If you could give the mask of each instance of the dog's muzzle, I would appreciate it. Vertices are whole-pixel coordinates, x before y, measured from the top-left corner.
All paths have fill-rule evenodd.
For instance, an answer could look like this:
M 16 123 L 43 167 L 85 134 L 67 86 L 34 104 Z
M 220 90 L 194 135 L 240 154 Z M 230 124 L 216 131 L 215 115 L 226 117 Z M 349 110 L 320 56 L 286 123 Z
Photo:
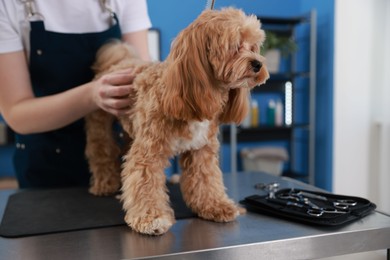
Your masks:
M 256 73 L 259 72 L 262 66 L 262 63 L 261 62 L 257 60 L 252 60 L 254 61 L 251 61 L 252 70 Z

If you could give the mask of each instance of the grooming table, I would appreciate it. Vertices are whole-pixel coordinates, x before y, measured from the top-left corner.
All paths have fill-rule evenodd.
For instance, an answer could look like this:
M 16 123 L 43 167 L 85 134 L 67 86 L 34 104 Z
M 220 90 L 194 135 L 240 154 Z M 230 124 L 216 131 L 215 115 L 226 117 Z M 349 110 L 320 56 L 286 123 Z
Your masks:
M 365 217 L 355 222 L 339 227 L 331 227 L 312 226 L 265 215 L 249 212 L 245 215 L 239 216 L 237 221 L 229 223 L 216 223 L 195 218 L 179 219 L 168 233 L 157 237 L 141 235 L 134 232 L 126 226 L 117 226 L 33 236 L 18 238 L 6 238 L 0 237 L 0 259 L 151 259 L 251 259 L 311 259 L 383 249 L 387 250 L 389 260 L 390 236 L 390 216 L 384 214 L 377 210 Z M 224 174 L 228 194 L 236 201 L 253 194 L 261 194 L 265 192 L 254 189 L 254 184 L 260 182 L 267 183 L 276 181 L 281 184 L 280 188 L 297 188 L 313 190 L 318 190 L 314 187 L 288 178 L 281 178 L 261 173 Z M 0 191 L 0 218 L 2 218 L 8 197 L 16 191 Z

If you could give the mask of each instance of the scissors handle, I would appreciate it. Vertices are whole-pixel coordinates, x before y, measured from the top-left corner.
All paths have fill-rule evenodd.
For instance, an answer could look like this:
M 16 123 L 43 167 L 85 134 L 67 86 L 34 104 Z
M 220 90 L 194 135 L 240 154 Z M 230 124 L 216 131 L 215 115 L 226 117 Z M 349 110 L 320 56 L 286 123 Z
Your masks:
M 356 206 L 357 204 L 357 202 L 353 200 L 346 199 L 344 200 L 337 200 L 336 202 L 351 206 Z
M 332 214 L 344 214 L 348 213 L 347 211 L 343 211 L 335 209 L 331 209 L 323 208 L 316 209 L 312 208 L 307 211 L 307 215 L 308 214 L 312 216 L 320 217 L 321 216 L 325 213 Z
M 281 193 L 283 194 L 278 194 L 278 196 L 277 197 L 281 199 L 288 200 L 300 201 L 300 198 L 294 194 L 286 193 Z
M 307 212 L 308 215 L 318 217 L 322 216 L 324 212 L 320 209 L 309 209 Z
M 357 205 L 357 202 L 353 200 L 337 200 L 333 202 L 333 205 L 335 208 L 344 210 Z

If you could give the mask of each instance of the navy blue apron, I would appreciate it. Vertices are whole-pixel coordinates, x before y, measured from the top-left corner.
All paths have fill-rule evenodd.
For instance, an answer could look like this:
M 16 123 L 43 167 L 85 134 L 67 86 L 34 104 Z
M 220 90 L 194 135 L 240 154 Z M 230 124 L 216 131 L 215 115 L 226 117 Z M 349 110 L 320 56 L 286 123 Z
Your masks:
M 31 21 L 30 42 L 30 63 L 29 67 L 34 94 L 38 97 L 50 95 L 62 92 L 90 81 L 94 77 L 91 67 L 94 61 L 97 50 L 107 41 L 114 38 L 121 39 L 121 32 L 117 17 L 113 14 L 115 24 L 105 31 L 95 33 L 73 34 L 45 31 L 44 21 Z M 16 135 L 16 151 L 14 155 L 14 165 L 20 188 L 39 187 L 89 186 L 90 175 L 84 153 L 86 142 L 84 124 L 84 120 L 83 119 L 57 130 L 43 133 L 26 135 Z

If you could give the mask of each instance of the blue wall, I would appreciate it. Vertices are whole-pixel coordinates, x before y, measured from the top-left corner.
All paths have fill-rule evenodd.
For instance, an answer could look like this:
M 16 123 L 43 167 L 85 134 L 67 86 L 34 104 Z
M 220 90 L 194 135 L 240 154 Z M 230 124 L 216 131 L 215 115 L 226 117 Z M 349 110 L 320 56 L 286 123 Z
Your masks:
M 334 0 L 298 0 L 294 1 L 278 0 L 268 1 L 270 0 L 216 0 L 215 8 L 228 6 L 232 6 L 243 9 L 247 13 L 251 13 L 260 16 L 269 16 L 286 17 L 297 16 L 308 13 L 311 9 L 316 9 L 317 13 L 317 94 L 316 102 L 317 110 L 316 144 L 317 146 L 316 159 L 316 185 L 325 189 L 331 191 L 332 187 L 332 168 L 333 108 L 333 46 L 334 32 L 333 28 L 334 22 Z M 161 34 L 161 53 L 162 59 L 165 59 L 169 52 L 171 43 L 177 34 L 197 17 L 205 7 L 207 1 L 191 0 L 182 1 L 176 0 L 148 0 L 149 12 L 154 27 L 160 30 Z M 226 164 L 229 160 L 229 152 L 224 146 L 224 164 L 223 169 L 226 170 Z
M 295 16 L 308 13 L 311 9 L 316 9 L 318 14 L 317 41 L 317 117 L 316 140 L 317 149 L 316 156 L 316 185 L 331 191 L 332 187 L 332 151 L 333 129 L 333 71 L 334 7 L 334 0 L 298 0 L 294 1 L 278 0 L 271 1 L 267 0 L 216 0 L 216 8 L 227 6 L 232 6 L 243 9 L 247 13 L 252 13 L 259 16 L 275 16 L 279 17 L 288 16 Z M 149 12 L 154 27 L 160 30 L 161 34 L 161 53 L 162 59 L 165 59 L 169 52 L 171 43 L 177 34 L 197 17 L 205 7 L 207 1 L 191 0 L 182 1 L 176 0 L 148 0 Z M 4 147 L 0 149 L 0 176 L 5 175 L 13 175 L 13 170 L 11 164 L 11 155 L 12 147 Z M 223 171 L 228 171 L 229 151 L 224 145 Z M 253 146 L 257 144 L 245 144 L 245 146 Z
M 334 37 L 334 1 L 320 0 L 302 0 L 301 10 L 304 12 L 313 8 L 317 10 L 317 81 L 316 115 L 317 119 L 316 124 L 316 145 L 317 149 L 316 156 L 316 184 L 321 187 L 330 191 L 332 190 L 332 169 L 333 161 L 332 157 L 333 143 L 333 89 Z
M 161 31 L 161 49 L 162 59 L 165 59 L 169 52 L 171 43 L 178 33 L 194 20 L 205 8 L 207 1 L 191 0 L 186 0 L 185 2 L 177 0 L 148 0 L 149 14 L 151 18 L 153 26 Z M 301 9 L 300 4 L 292 5 L 294 6 L 287 5 L 285 0 L 275 0 L 271 1 L 263 0 L 234 0 L 216 0 L 215 4 L 215 8 L 230 6 L 236 7 L 242 9 L 247 13 L 250 13 L 261 16 L 282 16 L 301 15 Z M 299 1 L 295 1 L 295 3 L 300 3 Z

